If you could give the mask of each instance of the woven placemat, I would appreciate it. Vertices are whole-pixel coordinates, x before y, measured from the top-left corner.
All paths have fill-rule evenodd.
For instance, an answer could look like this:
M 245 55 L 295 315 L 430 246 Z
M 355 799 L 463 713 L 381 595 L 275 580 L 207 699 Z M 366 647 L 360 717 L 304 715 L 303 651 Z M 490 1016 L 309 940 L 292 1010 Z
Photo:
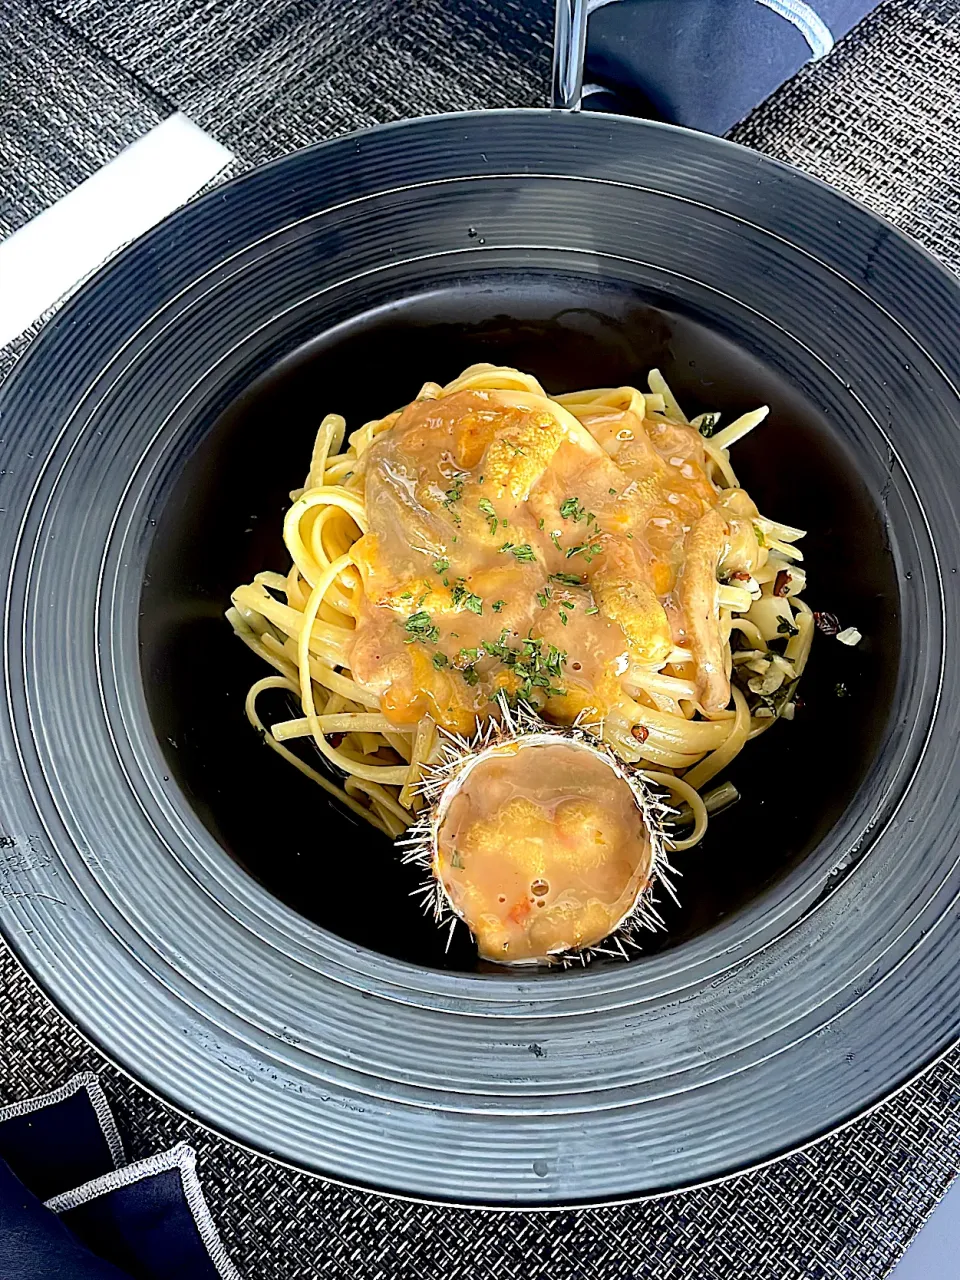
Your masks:
M 514 1280 L 742 1280 L 878 1279 L 893 1265 L 960 1168 L 960 1049 L 872 1113 L 811 1149 L 720 1185 L 630 1207 L 545 1214 L 508 1214 L 420 1206 L 345 1189 L 271 1163 L 183 1118 L 114 1069 L 67 1024 L 6 953 L 0 952 L 0 1101 L 50 1088 L 81 1067 L 100 1071 L 133 1159 L 185 1138 L 196 1147 L 207 1197 L 232 1255 L 248 1280 L 354 1277 L 358 1280 Z M 174 109 L 182 110 L 236 153 L 240 167 L 350 128 L 421 112 L 545 102 L 552 0 L 146 0 L 0 0 L 0 235 L 17 227 Z M 733 132 L 737 140 L 798 165 L 868 203 L 960 270 L 960 5 L 954 0 L 890 0 L 818 65 L 809 67 Z M 0 353 L 0 376 L 26 344 L 21 339 Z

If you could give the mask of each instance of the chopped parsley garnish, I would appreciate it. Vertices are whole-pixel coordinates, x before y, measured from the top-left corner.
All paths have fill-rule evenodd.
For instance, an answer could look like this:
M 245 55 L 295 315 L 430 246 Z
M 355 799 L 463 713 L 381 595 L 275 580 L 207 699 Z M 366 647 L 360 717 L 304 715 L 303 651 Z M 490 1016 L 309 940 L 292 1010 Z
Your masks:
M 568 622 L 568 615 L 561 610 L 559 614 L 560 620 L 562 625 L 566 626 Z
M 715 432 L 721 416 L 720 412 L 709 412 L 700 416 L 698 420 L 698 429 L 701 435 L 707 438 L 711 437 Z
M 545 521 L 543 517 L 541 517 L 538 522 L 538 529 L 542 531 L 544 528 Z
M 599 609 L 596 605 L 585 610 L 585 615 L 595 615 L 599 613 Z
M 499 547 L 499 553 L 512 553 L 519 562 L 532 563 L 536 561 L 536 555 L 532 547 L 528 544 L 517 545 L 509 542 L 506 542 Z
M 479 680 L 479 675 L 474 666 L 470 665 L 463 669 L 460 674 L 468 686 L 475 686 Z
M 493 612 L 499 613 L 505 605 L 506 601 L 502 599 L 493 602 L 492 607 Z
M 577 522 L 587 518 L 587 514 L 578 497 L 571 497 L 564 500 L 559 507 L 559 514 L 564 519 L 571 519 Z
M 588 565 L 602 550 L 601 544 L 597 543 L 583 543 L 567 549 L 566 554 L 567 559 L 578 554 L 583 555 Z
M 778 634 L 793 637 L 799 635 L 799 628 L 795 627 L 787 618 L 782 618 L 779 623 L 777 629 Z
M 499 521 L 495 510 L 492 503 L 489 499 L 484 497 L 479 500 L 478 507 L 481 512 L 488 520 L 490 527 L 491 534 L 495 534 L 497 530 Z
M 845 683 L 841 682 L 836 684 L 834 692 L 836 697 L 840 698 L 849 696 L 849 691 Z
M 549 537 L 554 544 L 558 551 L 562 551 L 563 549 L 560 544 L 558 531 L 550 531 Z
M 458 501 L 462 498 L 462 494 L 464 482 L 467 476 L 467 472 L 460 472 L 455 475 L 451 487 L 445 491 L 445 497 L 443 505 L 448 508 L 453 502 Z
M 576 587 L 581 587 L 585 585 L 582 578 L 578 575 L 562 572 L 549 575 L 554 580 L 565 585 Z
M 439 639 L 439 629 L 434 625 L 430 614 L 425 611 L 419 611 L 408 618 L 405 624 L 405 629 L 407 633 L 406 643 L 412 643 L 416 641 L 427 643 L 436 643 Z
M 759 547 L 763 548 L 767 545 L 763 530 L 759 525 L 755 524 L 754 523 L 753 528 L 757 541 Z
M 466 609 L 479 615 L 482 614 L 482 601 L 480 597 L 470 592 L 463 586 L 462 582 L 458 582 L 452 589 L 451 598 L 454 607 L 459 610 Z
M 608 490 L 608 494 L 612 496 L 616 496 L 617 490 L 614 488 L 609 488 Z
M 483 644 L 484 653 L 496 658 L 515 674 L 519 682 L 516 693 L 511 697 L 515 700 L 529 701 L 535 689 L 543 689 L 548 695 L 562 696 L 565 691 L 554 684 L 562 677 L 562 668 L 567 658 L 567 653 L 549 644 L 544 652 L 543 642 L 540 638 L 529 637 L 521 641 L 519 647 L 509 646 L 506 641 L 510 631 L 503 629 L 497 642 L 487 641 Z
M 450 563 L 448 559 L 442 558 L 443 559 L 438 559 L 433 562 L 433 568 L 436 573 L 441 574 L 445 572 L 449 567 Z
M 480 650 L 476 647 L 470 648 L 461 648 L 458 654 L 458 659 L 465 659 L 468 661 L 463 665 L 471 665 L 477 661 L 480 655 Z
M 446 655 L 439 651 L 434 654 L 432 659 L 434 667 L 439 670 L 448 666 L 449 660 Z
M 445 491 L 445 496 L 442 504 L 451 514 L 455 523 L 459 525 L 461 521 L 459 514 L 451 511 L 451 506 L 462 498 L 463 485 L 467 476 L 467 472 L 459 472 L 454 477 L 451 487 Z
M 547 605 L 551 597 L 551 589 L 548 583 L 542 592 L 538 592 L 536 595 L 537 600 L 541 608 L 546 608 Z

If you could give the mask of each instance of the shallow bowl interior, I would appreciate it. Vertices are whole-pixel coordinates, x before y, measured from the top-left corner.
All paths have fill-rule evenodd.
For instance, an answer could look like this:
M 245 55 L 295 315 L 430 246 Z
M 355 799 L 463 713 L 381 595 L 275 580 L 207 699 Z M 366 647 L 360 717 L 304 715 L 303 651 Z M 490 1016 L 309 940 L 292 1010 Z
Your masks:
M 682 874 L 679 906 L 664 903 L 667 931 L 647 944 L 648 951 L 679 945 L 766 893 L 810 852 L 852 800 L 882 740 L 900 655 L 896 576 L 876 493 L 868 492 L 832 423 L 776 370 L 711 330 L 703 317 L 629 284 L 550 272 L 467 279 L 440 290 L 402 296 L 315 336 L 256 379 L 197 441 L 180 472 L 172 478 L 158 521 L 141 603 L 141 667 L 152 719 L 172 773 L 220 845 L 266 888 L 301 914 L 350 941 L 416 964 L 464 970 L 477 969 L 473 947 L 463 930 L 450 948 L 409 896 L 421 873 L 402 866 L 390 843 L 334 806 L 315 786 L 264 748 L 242 714 L 245 690 L 263 671 L 222 619 L 232 589 L 263 569 L 287 570 L 280 525 L 290 490 L 302 483 L 316 426 L 327 410 L 343 413 L 351 429 L 408 401 L 426 379 L 445 381 L 476 360 L 514 365 L 536 375 L 549 391 L 643 382 L 648 367 L 660 367 L 690 414 L 718 408 L 726 418 L 763 402 L 771 406 L 770 420 L 734 448 L 738 476 L 766 515 L 806 528 L 807 602 L 859 627 L 872 643 L 855 651 L 819 635 L 801 688 L 802 710 L 745 750 L 729 773 L 743 799 L 713 822 L 702 846 L 675 859 Z

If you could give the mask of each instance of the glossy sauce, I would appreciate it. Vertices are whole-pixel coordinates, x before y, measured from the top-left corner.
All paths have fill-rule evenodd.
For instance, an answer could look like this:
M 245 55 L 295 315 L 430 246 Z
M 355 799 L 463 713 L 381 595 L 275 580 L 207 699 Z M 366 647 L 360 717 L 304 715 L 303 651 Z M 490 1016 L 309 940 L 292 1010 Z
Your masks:
M 707 474 L 702 438 L 695 429 L 612 409 L 584 418 L 579 437 L 547 408 L 525 406 L 501 391 L 466 391 L 411 403 L 365 452 L 362 463 L 369 532 L 353 546 L 364 589 L 358 595 L 351 663 L 353 678 L 380 696 L 384 714 L 399 727 L 414 724 L 426 714 L 451 731 L 468 733 L 489 713 L 500 689 L 533 704 L 558 723 L 599 719 L 629 700 L 631 670 L 662 669 L 672 649 L 685 649 L 692 656 L 669 671 L 697 682 L 700 701 L 708 710 L 724 707 L 731 694 L 720 651 L 717 569 L 749 568 L 758 552 L 750 521 L 756 510 L 739 489 L 722 496 Z
M 650 877 L 652 846 L 631 789 L 604 758 L 591 748 L 563 742 L 515 744 L 493 749 L 469 769 L 441 814 L 433 866 L 455 910 L 470 926 L 482 957 L 502 963 L 543 960 L 566 950 L 593 946 L 609 935 L 632 909 Z

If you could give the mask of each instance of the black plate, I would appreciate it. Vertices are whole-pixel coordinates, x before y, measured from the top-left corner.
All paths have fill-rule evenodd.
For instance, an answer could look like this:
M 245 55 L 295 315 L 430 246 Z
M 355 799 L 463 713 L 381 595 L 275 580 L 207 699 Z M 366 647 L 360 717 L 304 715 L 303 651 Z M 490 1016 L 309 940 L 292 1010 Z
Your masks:
M 180 212 L 113 262 L 51 323 L 0 395 L 4 463 L 0 547 L 8 579 L 0 816 L 0 928 L 56 1001 L 115 1059 L 175 1103 L 250 1145 L 345 1180 L 431 1197 L 506 1205 L 599 1201 L 677 1187 L 755 1164 L 838 1125 L 897 1086 L 950 1043 L 960 1028 L 956 894 L 957 604 L 957 283 L 900 234 L 817 182 L 715 139 L 618 118 L 517 112 L 418 120 L 309 149 L 258 171 Z M 662 940 L 633 963 L 525 977 L 478 971 L 465 942 L 446 957 L 433 929 L 416 915 L 392 850 L 342 814 L 259 745 L 241 715 L 244 689 L 259 670 L 221 621 L 230 588 L 262 567 L 284 568 L 278 528 L 287 490 L 299 483 L 318 418 L 332 408 L 357 425 L 479 358 L 519 364 L 555 390 L 636 380 L 658 363 L 691 409 L 772 406 L 771 421 L 736 449 L 737 468 L 764 511 L 808 528 L 809 600 L 864 631 L 856 651 L 820 638 L 805 682 L 803 714 L 742 755 L 735 777 L 745 797 L 683 861 L 682 903 Z

